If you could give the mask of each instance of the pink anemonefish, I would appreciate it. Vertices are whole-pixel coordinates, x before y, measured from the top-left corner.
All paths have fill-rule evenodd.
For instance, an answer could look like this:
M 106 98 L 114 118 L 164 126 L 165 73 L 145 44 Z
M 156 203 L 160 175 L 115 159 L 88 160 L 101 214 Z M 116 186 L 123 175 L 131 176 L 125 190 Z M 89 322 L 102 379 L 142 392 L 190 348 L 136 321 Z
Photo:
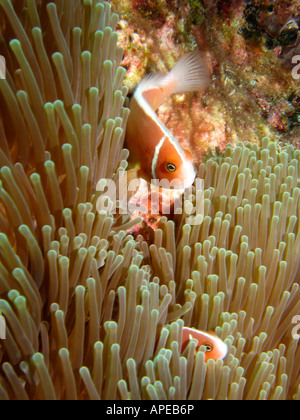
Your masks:
M 140 174 L 148 181 L 157 179 L 162 187 L 170 188 L 170 184 L 175 188 L 188 188 L 193 184 L 196 174 L 191 155 L 188 151 L 184 151 L 172 134 L 159 119 L 155 112 L 168 96 L 175 93 L 201 90 L 208 84 L 208 70 L 198 50 L 184 55 L 168 74 L 153 74 L 145 78 L 138 86 L 130 103 L 130 113 L 127 126 L 126 139 L 126 146 L 129 150 L 132 159 L 141 166 Z
M 227 352 L 227 346 L 215 333 L 211 332 L 206 332 L 187 327 L 183 327 L 182 344 L 182 352 L 186 348 L 188 344 L 191 339 L 195 339 L 199 342 L 196 347 L 196 351 L 202 346 L 206 346 L 205 358 L 205 362 L 209 359 L 213 359 L 215 360 L 222 359 L 226 356 Z

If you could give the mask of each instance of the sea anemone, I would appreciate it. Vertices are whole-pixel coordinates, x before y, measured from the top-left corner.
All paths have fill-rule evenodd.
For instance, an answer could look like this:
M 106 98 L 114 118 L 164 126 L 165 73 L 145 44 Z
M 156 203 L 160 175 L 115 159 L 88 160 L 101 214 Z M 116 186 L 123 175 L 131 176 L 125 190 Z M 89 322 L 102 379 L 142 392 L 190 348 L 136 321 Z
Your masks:
M 293 318 L 300 313 L 299 267 L 300 238 L 299 211 L 299 151 L 290 146 L 281 151 L 265 137 L 259 145 L 249 143 L 230 146 L 219 156 L 199 165 L 198 176 L 204 179 L 204 218 L 202 224 L 186 224 L 187 214 L 174 214 L 174 220 L 161 217 L 151 245 L 139 234 L 135 239 L 128 233 L 141 219 L 131 220 L 130 214 L 114 214 L 107 192 L 96 191 L 96 184 L 104 186 L 126 169 L 128 152 L 123 147 L 128 111 L 124 106 L 127 89 L 121 86 L 125 71 L 120 66 L 122 55 L 115 30 L 119 18 L 104 1 L 20 1 L 0 0 L 2 38 L 0 52 L 7 59 L 7 79 L 0 81 L 1 110 L 0 117 L 0 310 L 6 325 L 6 338 L 0 341 L 0 400 L 21 399 L 300 399 L 300 352 L 297 337 L 292 335 Z M 184 325 L 204 330 L 213 330 L 229 346 L 225 360 L 205 360 L 203 348 L 195 354 L 196 343 L 192 341 L 182 350 L 182 329 Z M 197 199 L 195 187 L 191 198 Z

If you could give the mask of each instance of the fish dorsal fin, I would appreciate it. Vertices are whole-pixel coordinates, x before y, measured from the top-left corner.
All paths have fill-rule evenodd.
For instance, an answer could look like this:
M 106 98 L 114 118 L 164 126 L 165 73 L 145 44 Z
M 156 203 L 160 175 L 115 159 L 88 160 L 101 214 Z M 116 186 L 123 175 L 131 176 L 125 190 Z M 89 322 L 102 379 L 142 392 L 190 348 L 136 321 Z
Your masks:
M 153 111 L 156 111 L 158 108 L 165 100 L 170 94 L 169 92 L 165 90 L 166 85 L 165 84 L 165 80 L 167 76 L 166 74 L 156 73 L 157 74 L 152 74 L 146 77 L 141 83 L 139 87 L 139 93 L 149 105 Z
M 184 92 L 191 91 L 197 91 L 202 89 L 206 87 L 209 83 L 209 73 L 207 63 L 198 50 L 193 51 L 188 53 L 183 56 L 172 69 L 166 78 L 165 77 L 164 83 L 171 83 L 171 81 L 176 81 L 176 87 L 173 92 L 174 93 Z
M 152 73 L 148 75 L 141 81 L 141 82 L 137 88 L 140 92 L 144 92 L 149 90 L 157 88 L 163 81 L 166 77 L 166 74 L 160 73 Z
M 191 91 L 197 91 L 207 86 L 209 82 L 209 74 L 207 64 L 206 62 L 197 49 L 184 55 L 177 63 L 168 74 L 157 73 L 151 74 L 144 78 L 138 87 L 135 94 L 137 98 L 137 100 L 141 102 L 142 97 L 154 111 L 164 102 L 166 98 L 175 93 Z

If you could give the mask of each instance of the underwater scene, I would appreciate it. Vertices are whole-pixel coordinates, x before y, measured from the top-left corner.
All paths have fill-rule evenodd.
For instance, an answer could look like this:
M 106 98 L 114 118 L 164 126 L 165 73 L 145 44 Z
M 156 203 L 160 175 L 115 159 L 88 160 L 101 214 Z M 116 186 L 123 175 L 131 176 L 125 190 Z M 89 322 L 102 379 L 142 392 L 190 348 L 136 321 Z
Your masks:
M 143 414 L 138 410 L 125 412 L 123 401 L 177 401 L 177 405 L 166 405 L 149 414 L 196 414 L 198 400 L 300 400 L 300 0 L 0 0 L 0 400 L 98 400 L 115 401 L 105 414 Z

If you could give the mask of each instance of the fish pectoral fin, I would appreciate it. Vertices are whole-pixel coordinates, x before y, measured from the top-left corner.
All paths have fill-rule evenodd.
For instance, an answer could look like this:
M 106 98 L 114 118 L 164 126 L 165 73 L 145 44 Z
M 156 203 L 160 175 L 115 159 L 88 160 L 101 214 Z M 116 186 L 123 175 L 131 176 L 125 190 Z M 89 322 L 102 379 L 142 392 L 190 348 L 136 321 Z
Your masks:
M 140 165 L 137 160 L 133 158 L 131 154 L 130 154 L 127 160 L 128 164 L 128 169 L 138 169 L 136 168 L 140 167 Z

